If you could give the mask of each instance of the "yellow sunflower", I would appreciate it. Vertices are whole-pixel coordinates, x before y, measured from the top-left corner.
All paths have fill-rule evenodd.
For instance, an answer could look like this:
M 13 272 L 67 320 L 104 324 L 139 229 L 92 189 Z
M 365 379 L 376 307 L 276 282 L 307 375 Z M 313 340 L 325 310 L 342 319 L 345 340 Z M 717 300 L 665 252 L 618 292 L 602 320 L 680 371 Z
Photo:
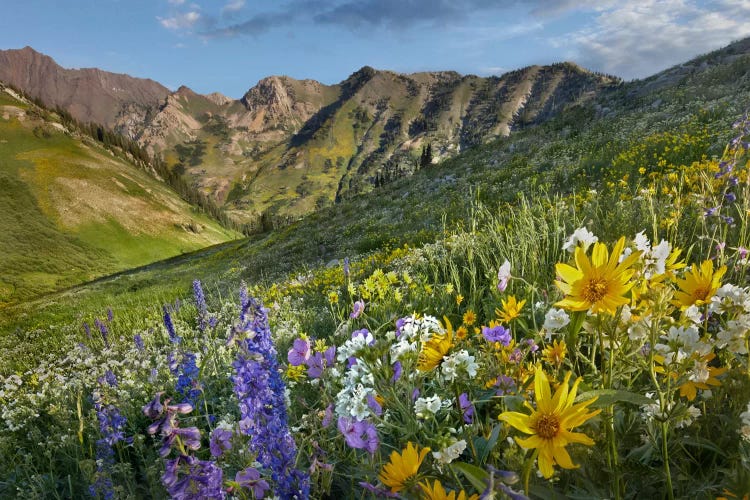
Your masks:
M 466 326 L 470 326 L 473 325 L 476 321 L 476 314 L 471 310 L 467 310 L 464 314 L 462 320 L 463 318 L 463 322 Z
M 423 500 L 476 500 L 480 497 L 476 494 L 468 496 L 463 489 L 459 492 L 453 491 L 447 492 L 439 480 L 434 480 L 434 482 L 431 486 L 428 480 L 420 483 L 419 484 L 422 490 L 422 495 L 420 498 Z
M 495 309 L 496 316 L 503 322 L 507 324 L 520 316 L 520 312 L 526 302 L 525 299 L 518 302 L 515 296 L 511 296 L 506 300 L 501 300 L 502 306 L 502 310 L 498 309 Z
M 401 454 L 395 451 L 391 453 L 389 462 L 384 465 L 379 475 L 379 480 L 385 485 L 391 488 L 391 491 L 395 493 L 400 491 L 406 487 L 409 480 L 416 475 L 421 464 L 430 449 L 429 447 L 420 450 L 409 441 Z
M 676 282 L 680 289 L 676 294 L 672 304 L 684 309 L 694 304 L 699 306 L 707 303 L 716 292 L 721 285 L 721 280 L 726 271 L 726 266 L 723 266 L 714 271 L 713 261 L 707 260 L 701 264 L 700 269 L 695 266 L 686 274 L 684 279 L 677 279 Z
M 543 349 L 543 357 L 545 361 L 552 365 L 557 366 L 561 365 L 563 362 L 567 353 L 566 343 L 562 341 L 555 340 L 552 344 Z
M 594 402 L 597 398 L 573 405 L 577 392 L 577 388 L 582 378 L 577 379 L 569 391 L 568 383 L 572 373 L 567 373 L 563 382 L 552 397 L 549 382 L 541 367 L 537 365 L 534 382 L 536 405 L 536 410 L 527 402 L 523 403 L 532 412 L 528 415 L 518 412 L 503 412 L 498 418 L 530 436 L 524 439 L 515 438 L 519 445 L 527 449 L 539 449 L 538 462 L 539 470 L 546 479 L 553 475 L 555 464 L 567 469 L 578 468 L 573 463 L 565 447 L 570 443 L 579 443 L 591 446 L 595 442 L 583 433 L 571 432 L 572 428 L 580 426 L 602 410 L 588 412 L 587 407 Z
M 633 284 L 630 279 L 635 271 L 629 268 L 637 261 L 642 252 L 634 252 L 618 263 L 624 247 L 625 240 L 623 236 L 615 245 L 610 255 L 604 243 L 594 243 L 592 256 L 590 260 L 582 247 L 576 247 L 574 256 L 577 267 L 562 263 L 556 264 L 556 271 L 563 281 L 555 281 L 556 286 L 565 294 L 565 298 L 554 305 L 573 311 L 585 311 L 589 310 L 593 313 L 603 312 L 610 314 L 615 314 L 617 308 L 629 302 L 624 296 L 631 288 Z
M 444 316 L 444 321 L 446 325 L 446 331 L 443 333 L 433 333 L 430 337 L 428 341 L 423 344 L 418 357 L 417 369 L 424 372 L 430 371 L 439 365 L 443 358 L 448 352 L 452 346 L 453 336 L 453 330 L 450 321 Z

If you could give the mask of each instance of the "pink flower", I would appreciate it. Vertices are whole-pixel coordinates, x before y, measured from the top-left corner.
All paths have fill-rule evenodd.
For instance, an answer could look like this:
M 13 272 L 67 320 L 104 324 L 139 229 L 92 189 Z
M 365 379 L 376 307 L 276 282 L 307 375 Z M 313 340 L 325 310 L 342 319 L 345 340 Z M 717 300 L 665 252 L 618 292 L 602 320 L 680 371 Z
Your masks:
M 363 301 L 356 301 L 353 306 L 353 311 L 350 315 L 351 318 L 357 318 L 364 310 L 365 305 Z
M 510 261 L 506 260 L 499 269 L 498 272 L 498 281 L 497 288 L 501 293 L 505 291 L 511 278 L 510 265 Z

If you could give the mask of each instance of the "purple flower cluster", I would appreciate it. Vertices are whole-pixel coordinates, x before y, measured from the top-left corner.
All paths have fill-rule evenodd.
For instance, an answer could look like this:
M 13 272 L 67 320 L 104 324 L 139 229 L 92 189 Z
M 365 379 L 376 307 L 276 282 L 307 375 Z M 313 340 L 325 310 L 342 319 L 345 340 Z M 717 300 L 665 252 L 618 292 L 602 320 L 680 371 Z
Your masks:
M 109 331 L 106 325 L 102 321 L 97 318 L 95 318 L 95 325 L 99 330 L 106 348 L 109 348 L 109 344 L 108 339 Z
M 492 342 L 499 342 L 505 346 L 509 345 L 511 340 L 510 330 L 505 328 L 501 325 L 497 325 L 491 328 L 486 326 L 482 326 L 482 334 L 487 341 Z
M 101 438 L 96 441 L 96 460 L 97 468 L 94 483 L 88 488 L 91 495 L 96 497 L 101 496 L 108 500 L 114 498 L 113 484 L 111 478 L 111 468 L 115 462 L 115 457 L 113 447 L 116 443 L 121 442 L 131 443 L 133 438 L 126 438 L 124 432 L 127 420 L 120 412 L 118 408 L 112 404 L 106 405 L 101 397 L 95 397 L 94 404 L 97 416 Z
M 189 500 L 212 499 L 225 499 L 226 495 L 222 488 L 223 484 L 223 471 L 212 461 L 204 461 L 188 455 L 181 455 L 176 458 L 165 461 L 165 471 L 162 477 L 162 482 L 171 498 Z
M 207 306 L 201 284 L 200 280 L 193 280 L 193 287 L 194 297 L 196 305 L 198 312 L 198 328 L 200 331 L 204 331 L 207 325 L 208 319 Z
M 199 377 L 199 370 L 196 363 L 196 355 L 190 352 L 184 352 L 182 356 L 182 360 L 178 367 L 177 371 L 179 375 L 176 384 L 176 391 L 183 396 L 183 401 L 189 403 L 195 407 L 201 392 Z
M 316 352 L 312 355 L 310 349 L 311 345 L 308 339 L 299 338 L 294 340 L 293 347 L 288 351 L 287 359 L 290 365 L 295 366 L 306 365 L 308 368 L 307 373 L 310 378 L 320 378 L 325 368 L 333 365 L 335 359 L 336 347 L 332 346 L 321 352 Z
M 189 403 L 170 405 L 168 398 L 162 405 L 161 398 L 162 393 L 157 393 L 154 399 L 143 407 L 143 413 L 154 421 L 146 430 L 150 435 L 161 434 L 162 444 L 159 455 L 166 458 L 174 447 L 180 453 L 176 458 L 165 461 L 165 471 L 161 479 L 170 497 L 184 499 L 224 499 L 226 496 L 222 488 L 223 482 L 223 471 L 212 461 L 204 461 L 188 454 L 191 451 L 198 450 L 201 446 L 201 433 L 197 427 L 180 428 L 177 419 L 177 415 L 190 413 L 193 408 Z
M 271 471 L 271 476 L 276 486 L 276 493 L 282 498 L 309 498 L 309 479 L 306 474 L 295 469 L 296 447 L 288 427 L 284 393 L 285 389 L 279 370 L 276 351 L 271 336 L 266 309 L 256 300 L 248 297 L 243 290 L 241 297 L 240 325 L 247 337 L 240 340 L 236 359 L 233 363 L 235 374 L 232 378 L 241 413 L 240 431 L 250 437 L 249 449 L 256 454 L 258 462 Z
M 473 422 L 475 412 L 474 407 L 467 393 L 461 393 L 459 396 L 459 404 L 462 414 L 463 419 L 466 424 L 472 424 Z
M 338 429 L 344 437 L 346 442 L 349 447 L 357 449 L 364 449 L 371 454 L 375 453 L 379 446 L 379 440 L 375 426 L 365 420 L 363 421 L 343 417 L 339 417 L 338 422 Z
M 250 490 L 253 494 L 255 498 L 260 499 L 264 498 L 265 492 L 271 488 L 268 482 L 260 478 L 260 473 L 254 467 L 249 467 L 243 470 L 238 471 L 235 477 L 235 481 L 241 486 Z
M 180 343 L 182 339 L 178 336 L 176 334 L 168 306 L 164 306 L 163 311 L 163 320 L 164 324 L 169 336 L 170 341 L 173 343 Z

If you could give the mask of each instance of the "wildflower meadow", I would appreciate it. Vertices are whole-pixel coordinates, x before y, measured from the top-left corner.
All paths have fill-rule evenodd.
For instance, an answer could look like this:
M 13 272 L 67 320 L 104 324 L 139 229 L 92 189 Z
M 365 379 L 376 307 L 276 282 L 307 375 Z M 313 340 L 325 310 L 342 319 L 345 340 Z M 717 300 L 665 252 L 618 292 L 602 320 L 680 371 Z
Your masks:
M 343 259 L 272 284 L 237 283 L 234 297 L 213 294 L 197 279 L 186 299 L 159 305 L 147 318 L 121 318 L 115 309 L 84 317 L 67 338 L 67 350 L 31 359 L 9 359 L 0 379 L 0 492 L 17 498 L 413 498 L 417 499 L 632 498 L 746 498 L 750 490 L 750 286 L 750 234 L 749 119 L 734 123 L 733 137 L 721 157 L 683 164 L 676 159 L 641 165 L 637 154 L 651 142 L 619 156 L 601 186 L 563 196 L 530 196 L 500 207 L 475 206 L 471 224 L 448 229 L 438 241 L 418 247 L 401 246 Z

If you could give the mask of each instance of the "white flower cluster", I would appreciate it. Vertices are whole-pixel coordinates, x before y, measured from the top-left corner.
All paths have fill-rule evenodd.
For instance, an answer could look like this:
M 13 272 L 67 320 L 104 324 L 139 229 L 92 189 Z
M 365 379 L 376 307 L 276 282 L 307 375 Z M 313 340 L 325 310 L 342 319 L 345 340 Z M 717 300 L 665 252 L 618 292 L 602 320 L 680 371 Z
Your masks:
M 548 342 L 553 334 L 558 332 L 570 323 L 570 318 L 566 311 L 562 309 L 558 309 L 553 307 L 554 308 L 549 309 L 545 315 L 545 320 L 543 324 L 543 328 L 545 332 L 545 338 Z
M 421 397 L 416 400 L 414 404 L 414 408 L 416 416 L 421 419 L 426 419 L 436 415 L 441 409 L 449 409 L 453 406 L 451 400 L 448 399 L 442 400 L 437 394 L 429 397 Z
M 362 335 L 361 334 L 347 340 L 338 349 L 337 354 L 337 358 L 339 362 L 345 361 L 349 358 L 355 356 L 359 352 L 374 342 L 374 338 L 370 332 L 366 330 L 366 334 Z
M 575 230 L 564 245 L 563 249 L 571 253 L 573 253 L 576 247 L 580 245 L 583 247 L 584 251 L 588 250 L 590 245 L 598 241 L 598 237 L 596 236 L 585 227 L 582 227 Z
M 428 341 L 433 333 L 445 333 L 436 317 L 430 316 L 425 316 L 420 319 L 413 316 L 405 319 L 400 331 L 400 335 L 397 341 L 391 346 L 390 353 L 393 361 L 402 359 L 405 354 L 416 351 L 419 343 L 424 343 Z
M 465 440 L 461 439 L 452 443 L 452 444 L 436 452 L 432 452 L 433 457 L 438 464 L 446 465 L 449 464 L 460 456 L 466 448 L 467 444 Z
M 700 339 L 700 332 L 696 326 L 691 325 L 687 327 L 670 327 L 668 334 L 659 338 L 665 343 L 657 343 L 653 348 L 665 358 L 665 364 L 679 363 L 685 359 L 695 354 L 702 356 L 709 354 L 712 350 L 712 345 Z
M 443 378 L 447 381 L 453 381 L 461 374 L 469 375 L 468 376 L 471 380 L 476 376 L 479 366 L 475 361 L 475 357 L 471 355 L 464 349 L 463 349 L 448 356 L 442 361 L 441 370 Z
M 671 246 L 668 241 L 663 240 L 657 245 L 652 248 L 651 243 L 643 230 L 635 236 L 633 243 L 636 249 L 642 253 L 641 260 L 645 263 L 644 270 L 644 276 L 648 279 L 655 275 L 663 274 L 666 270 L 666 260 L 671 253 Z M 626 248 L 620 258 L 621 261 L 633 252 L 631 248 Z

